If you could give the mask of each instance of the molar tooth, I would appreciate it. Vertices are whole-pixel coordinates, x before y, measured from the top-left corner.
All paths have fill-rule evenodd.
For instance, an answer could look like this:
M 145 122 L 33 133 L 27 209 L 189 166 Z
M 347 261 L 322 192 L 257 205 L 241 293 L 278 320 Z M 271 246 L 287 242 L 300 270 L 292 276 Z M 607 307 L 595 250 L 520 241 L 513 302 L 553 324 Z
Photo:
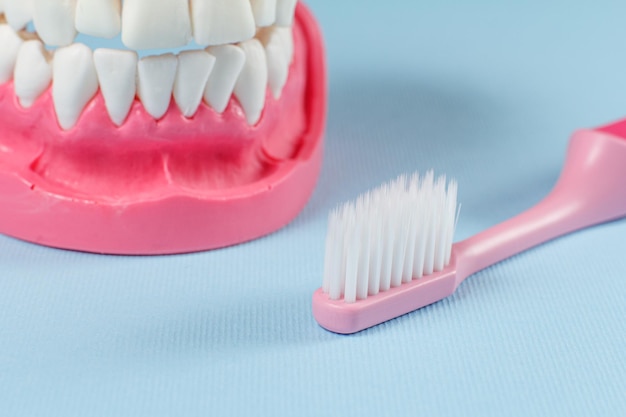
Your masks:
M 240 45 L 246 55 L 246 61 L 235 87 L 234 92 L 242 107 L 245 113 L 248 124 L 253 125 L 259 121 L 264 107 L 268 80 L 268 72 L 267 61 L 264 48 L 257 39 L 253 39 L 242 43 Z
M 174 97 L 177 104 L 184 116 L 189 118 L 193 116 L 196 112 L 202 99 L 207 82 L 216 60 L 216 58 L 205 51 L 185 51 L 178 56 L 179 62 L 174 88 Z
M 99 81 L 100 87 L 108 113 L 114 124 L 121 126 L 127 117 L 136 95 L 137 55 L 134 51 L 125 51 L 110 49 L 97 49 L 94 53 L 94 61 Z
M 204 95 L 205 101 L 218 113 L 223 113 L 229 102 L 238 78 L 243 68 L 246 57 L 244 51 L 240 48 L 234 45 L 224 45 L 209 48 L 207 51 L 216 58 L 216 62 L 208 80 Z
M 10 26 L 16 31 L 23 29 L 33 18 L 33 0 L 6 0 L 5 9 L 5 16 Z
M 292 26 L 294 17 L 297 0 L 277 0 L 276 21 L 276 26 L 285 26 L 287 27 Z
M 52 79 L 52 65 L 49 61 L 49 56 L 42 43 L 37 40 L 32 40 L 23 43 L 19 51 L 15 67 L 14 82 L 15 93 L 18 97 L 21 104 L 24 108 L 28 108 L 32 106 L 36 100 L 49 86 Z
M 173 54 L 166 54 L 164 55 L 147 57 L 140 60 L 138 66 L 138 95 L 141 100 L 146 111 L 157 120 L 163 117 L 167 111 L 171 101 L 172 91 L 176 75 L 178 60 Z
M 112 38 L 118 35 L 121 29 L 121 0 L 77 0 L 75 20 L 75 26 L 77 31 L 87 35 L 105 38 Z
M 45 43 L 50 46 L 65 46 L 71 44 L 76 36 L 75 21 L 76 0 L 34 0 L 34 24 L 38 34 Z
M 274 24 L 276 19 L 276 0 L 250 0 L 257 28 L 258 27 L 263 27 L 270 26 Z
M 188 0 L 125 0 L 123 9 L 122 24 L 122 40 L 126 46 L 132 49 L 161 49 L 174 48 L 186 45 L 191 38 L 191 26 Z
M 5 24 L 0 24 L 0 50 L 0 84 L 7 82 L 12 79 L 16 61 L 20 46 L 22 45 L 23 41 L 9 25 Z
M 291 28 L 283 27 L 275 27 L 265 29 L 259 33 L 258 37 L 265 47 L 268 65 L 268 83 L 275 99 L 279 99 L 288 78 L 290 65 L 293 57 L 293 41 Z
M 84 108 L 98 91 L 98 81 L 91 49 L 83 44 L 77 43 L 67 47 L 59 48 L 55 53 L 53 61 L 53 78 L 52 95 L 57 116 L 60 126 L 66 130 L 72 128 L 78 120 Z
M 194 35 L 196 42 L 201 45 L 220 45 L 234 43 L 244 41 L 253 38 L 256 30 L 255 23 L 250 0 L 191 0 L 192 17 L 193 21 Z

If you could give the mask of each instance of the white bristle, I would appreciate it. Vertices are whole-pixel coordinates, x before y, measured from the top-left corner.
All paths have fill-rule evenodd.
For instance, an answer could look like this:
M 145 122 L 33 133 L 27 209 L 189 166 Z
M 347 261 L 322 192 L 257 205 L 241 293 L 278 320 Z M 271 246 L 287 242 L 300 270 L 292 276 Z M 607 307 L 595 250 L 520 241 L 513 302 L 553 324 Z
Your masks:
M 430 171 L 423 178 L 416 173 L 409 178 L 405 174 L 361 196 L 354 202 L 349 202 L 332 211 L 329 217 L 326 244 L 323 290 L 333 300 L 343 299 L 349 304 L 442 270 L 450 263 L 453 238 L 458 215 L 457 200 L 457 183 L 453 180 L 447 182 L 445 175 L 435 179 L 434 172 Z

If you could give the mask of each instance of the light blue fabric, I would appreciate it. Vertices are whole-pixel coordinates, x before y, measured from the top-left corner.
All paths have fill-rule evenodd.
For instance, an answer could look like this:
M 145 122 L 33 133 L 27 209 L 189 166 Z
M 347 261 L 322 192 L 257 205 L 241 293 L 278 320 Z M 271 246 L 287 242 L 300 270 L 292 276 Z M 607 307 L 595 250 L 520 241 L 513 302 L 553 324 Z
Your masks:
M 327 155 L 319 185 L 309 205 L 293 224 L 272 236 L 244 245 L 206 253 L 154 258 L 101 256 L 47 249 L 0 236 L 0 415 L 5 416 L 601 416 L 626 416 L 626 221 L 619 221 L 559 239 L 472 276 L 452 298 L 351 337 L 332 335 L 317 326 L 310 313 L 310 296 L 321 283 L 326 215 L 333 206 L 401 173 L 432 168 L 458 178 L 463 208 L 456 239 L 465 238 L 519 212 L 538 201 L 556 181 L 570 133 L 577 128 L 595 126 L 626 115 L 626 3 L 619 1 L 353 1 L 309 0 L 326 33 L 331 81 Z

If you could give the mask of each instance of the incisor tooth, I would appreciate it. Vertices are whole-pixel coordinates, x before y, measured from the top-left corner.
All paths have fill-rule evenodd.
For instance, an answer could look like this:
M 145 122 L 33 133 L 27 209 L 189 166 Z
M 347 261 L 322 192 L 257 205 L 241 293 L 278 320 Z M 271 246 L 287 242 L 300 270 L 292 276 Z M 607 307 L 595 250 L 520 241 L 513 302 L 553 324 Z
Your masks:
M 160 119 L 167 112 L 171 99 L 173 86 L 175 79 L 178 61 L 176 57 L 172 54 L 166 54 L 164 55 L 147 57 L 140 60 L 138 66 L 138 95 L 141 100 L 146 111 L 156 119 Z
M 209 48 L 207 51 L 216 58 L 216 62 L 208 80 L 204 96 L 205 101 L 218 113 L 223 113 L 229 102 L 234 89 L 235 84 L 243 68 L 246 57 L 244 51 L 240 48 L 234 45 L 224 45 Z
M 5 16 L 10 26 L 17 31 L 22 29 L 33 19 L 33 0 L 6 0 L 5 9 Z
M 127 117 L 135 97 L 136 93 L 137 55 L 134 51 L 125 51 L 110 49 L 97 49 L 94 53 L 94 61 L 101 90 L 109 116 L 115 125 L 121 126 Z
M 192 17 L 193 21 L 194 35 L 196 42 L 201 45 L 220 45 L 234 43 L 244 41 L 250 39 L 254 36 L 256 30 L 254 18 L 249 0 L 191 0 Z
M 205 51 L 186 51 L 179 54 L 179 60 L 176 78 L 174 86 L 174 97 L 177 104 L 183 115 L 189 118 L 193 116 L 196 112 L 202 99 L 207 82 L 216 60 L 216 58 Z
M 66 130 L 71 129 L 76 123 L 85 107 L 97 92 L 98 88 L 98 81 L 91 49 L 83 44 L 77 43 L 67 47 L 60 48 L 55 52 L 53 60 L 53 78 L 52 95 L 57 116 L 60 126 Z
M 245 113 L 248 124 L 253 125 L 259 121 L 264 107 L 268 80 L 268 70 L 265 52 L 262 44 L 256 39 L 253 39 L 240 44 L 246 56 L 246 61 L 235 87 L 234 92 L 242 107 Z
M 20 46 L 22 45 L 23 41 L 8 24 L 0 24 L 0 49 L 0 84 L 7 82 L 12 79 L 16 60 Z
M 297 0 L 277 0 L 276 21 L 276 26 L 292 26 L 294 17 Z
M 105 38 L 112 38 L 118 35 L 121 29 L 121 0 L 77 0 L 75 20 L 75 26 L 78 32 L 88 35 Z
M 289 70 L 293 55 L 293 41 L 291 28 L 283 27 L 272 27 L 264 30 L 259 33 L 259 39 L 264 44 L 268 63 L 268 83 L 274 98 L 279 99 L 288 78 Z
M 76 0 L 34 0 L 34 24 L 38 34 L 45 43 L 49 46 L 65 46 L 71 44 L 76 36 L 75 21 L 75 14 Z
M 276 0 L 250 0 L 257 28 L 258 27 L 264 27 L 273 25 L 276 19 Z
M 123 8 L 122 23 L 122 40 L 127 47 L 134 49 L 161 49 L 174 48 L 186 45 L 191 38 L 191 26 L 188 0 L 125 0 Z
M 39 96 L 48 88 L 52 79 L 52 65 L 48 59 L 48 53 L 41 42 L 37 40 L 32 40 L 23 43 L 19 51 L 15 67 L 14 82 L 15 92 L 22 106 L 26 108 L 31 107 Z

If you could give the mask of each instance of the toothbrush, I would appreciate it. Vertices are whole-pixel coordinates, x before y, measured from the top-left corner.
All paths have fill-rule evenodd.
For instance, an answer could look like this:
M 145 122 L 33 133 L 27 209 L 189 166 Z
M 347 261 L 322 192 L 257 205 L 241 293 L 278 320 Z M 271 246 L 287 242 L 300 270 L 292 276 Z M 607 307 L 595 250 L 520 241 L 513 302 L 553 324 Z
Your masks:
M 463 241 L 451 244 L 457 216 L 455 181 L 446 185 L 443 177 L 435 181 L 431 173 L 423 177 L 401 178 L 367 194 L 331 213 L 326 244 L 326 255 L 323 286 L 314 293 L 312 303 L 313 315 L 320 325 L 330 331 L 343 334 L 355 333 L 431 304 L 451 295 L 464 280 L 476 272 L 530 248 L 571 232 L 626 216 L 626 120 L 599 129 L 578 131 L 571 138 L 563 170 L 555 187 L 540 203 L 519 215 Z

